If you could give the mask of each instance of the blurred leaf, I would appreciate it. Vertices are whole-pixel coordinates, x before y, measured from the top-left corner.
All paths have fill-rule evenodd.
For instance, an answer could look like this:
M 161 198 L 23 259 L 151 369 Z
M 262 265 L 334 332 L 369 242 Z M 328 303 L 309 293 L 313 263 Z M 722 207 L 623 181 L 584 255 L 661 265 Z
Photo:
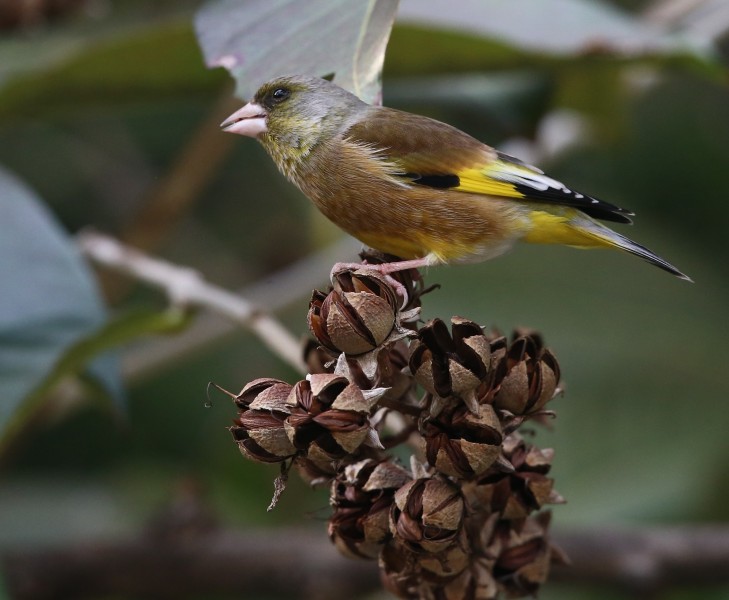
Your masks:
M 222 81 L 220 74 L 208 72 L 201 66 L 199 52 L 189 22 L 173 19 L 156 24 L 155 28 L 135 29 L 126 35 L 95 40 L 63 54 L 66 60 L 47 63 L 47 68 L 34 70 L 8 79 L 0 91 L 0 116 L 21 115 L 36 119 L 49 112 L 57 113 L 69 109 L 76 111 L 81 107 L 128 103 L 138 104 L 148 98 L 178 98 L 181 93 L 187 96 L 207 91 Z
M 542 115 L 552 93 L 552 82 L 548 76 L 538 71 L 511 71 L 488 74 L 482 72 L 403 77 L 388 81 L 385 98 L 389 106 L 404 105 L 420 112 L 420 106 L 430 105 L 452 110 L 459 115 L 478 115 L 482 118 L 488 117 L 499 122 L 506 131 L 518 131 L 524 122 L 532 122 Z
M 85 371 L 93 377 L 103 375 L 104 388 L 105 395 L 122 393 L 121 385 L 118 379 L 116 360 L 110 363 L 108 351 L 145 335 L 152 334 L 175 333 L 181 331 L 191 322 L 192 312 L 175 308 L 161 311 L 146 311 L 127 314 L 107 323 L 89 335 L 83 337 L 68 347 L 45 376 L 40 379 L 29 395 L 23 399 L 23 404 L 10 419 L 5 428 L 5 437 L 0 439 L 0 455 L 12 436 L 22 425 L 26 418 L 40 406 L 48 393 L 69 376 L 83 376 Z M 95 385 L 95 381 L 87 378 L 87 384 Z M 114 369 L 112 373 L 107 373 L 110 367 Z
M 42 23 L 31 25 L 24 23 L 15 31 L 4 31 L 0 39 L 0 55 L 4 58 L 0 64 L 0 85 L 9 77 L 16 74 L 27 74 L 33 71 L 46 71 L 84 54 L 92 54 L 95 48 L 116 40 L 132 38 L 149 31 L 165 27 L 170 21 L 188 19 L 194 6 L 194 0 L 161 0 L 154 3 L 139 2 L 109 3 L 98 3 L 82 2 L 77 4 L 87 4 L 73 17 L 50 22 L 42 19 Z M 40 17 L 40 5 L 33 7 L 25 6 L 36 17 Z M 46 1 L 45 7 L 53 3 Z
M 394 27 L 387 51 L 387 76 L 403 76 L 464 73 L 509 68 L 534 68 L 536 64 L 543 62 L 543 58 L 531 56 L 525 51 L 499 39 L 489 38 L 470 32 L 422 26 L 408 22 L 402 23 L 398 21 Z
M 698 38 L 669 33 L 657 27 L 652 27 L 603 2 L 578 0 L 522 0 L 496 1 L 470 0 L 459 3 L 457 11 L 449 0 L 403 0 L 398 15 L 399 20 L 425 24 L 431 27 L 459 30 L 493 38 L 525 50 L 570 55 L 594 52 L 609 52 L 627 55 L 668 52 L 708 53 L 711 44 Z
M 5 170 L 0 170 L 0 212 L 4 215 L 0 225 L 0 279 L 3 283 L 3 292 L 0 296 L 0 438 L 25 397 L 43 379 L 69 347 L 105 321 L 105 313 L 90 274 L 69 239 L 38 200 L 33 192 Z M 95 372 L 111 383 L 116 375 L 104 369 Z
M 294 74 L 324 76 L 333 73 L 335 82 L 371 103 L 379 100 L 381 90 L 380 78 L 385 51 L 397 7 L 397 0 L 372 0 L 353 2 L 346 0 L 312 0 L 305 2 L 294 0 L 250 0 L 243 3 L 236 0 L 215 0 L 203 6 L 196 17 L 196 31 L 208 66 L 228 68 L 237 83 L 236 95 L 249 100 L 261 84 L 275 76 Z

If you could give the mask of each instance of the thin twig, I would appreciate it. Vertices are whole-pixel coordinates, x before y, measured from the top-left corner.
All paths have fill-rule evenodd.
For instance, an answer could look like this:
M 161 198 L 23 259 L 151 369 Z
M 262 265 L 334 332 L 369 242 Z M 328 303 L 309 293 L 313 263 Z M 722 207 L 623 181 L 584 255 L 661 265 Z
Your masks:
M 195 270 L 179 266 L 160 259 L 151 257 L 108 236 L 92 231 L 84 231 L 77 235 L 77 243 L 82 253 L 93 262 L 164 290 L 173 304 L 188 307 L 203 307 L 208 308 L 247 328 L 254 333 L 276 354 L 301 373 L 306 372 L 299 341 L 276 319 L 238 295 L 209 283 Z
M 167 337 L 156 338 L 137 345 L 122 355 L 122 372 L 125 381 L 130 384 L 136 384 L 166 369 L 178 367 L 181 361 L 221 342 L 240 331 L 235 323 L 208 309 L 203 309 L 191 325 L 172 339 Z M 327 275 L 333 263 L 351 257 L 353 261 L 362 245 L 351 238 L 344 238 L 319 251 L 311 253 L 298 261 L 266 276 L 260 280 L 234 291 L 238 296 L 242 296 L 257 306 L 265 306 L 269 312 L 275 312 L 310 296 L 314 285 L 325 285 Z

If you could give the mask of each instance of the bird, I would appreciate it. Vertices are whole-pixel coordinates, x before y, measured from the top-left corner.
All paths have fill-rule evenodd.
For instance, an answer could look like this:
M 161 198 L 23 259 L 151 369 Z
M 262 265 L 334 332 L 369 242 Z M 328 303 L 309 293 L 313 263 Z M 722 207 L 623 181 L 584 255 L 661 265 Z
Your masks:
M 518 241 L 542 244 L 560 244 L 580 248 L 609 248 L 622 250 L 687 281 L 692 279 L 652 251 L 599 222 L 630 224 L 633 212 L 572 189 L 533 166 L 497 150 L 454 127 L 431 118 L 383 106 L 369 104 L 328 80 L 311 76 L 295 75 L 274 78 L 261 86 L 250 101 L 220 124 L 223 131 L 257 138 L 282 173 L 305 194 L 328 219 L 366 245 L 398 258 L 392 262 L 370 266 L 385 274 L 432 265 L 479 262 L 503 254 Z

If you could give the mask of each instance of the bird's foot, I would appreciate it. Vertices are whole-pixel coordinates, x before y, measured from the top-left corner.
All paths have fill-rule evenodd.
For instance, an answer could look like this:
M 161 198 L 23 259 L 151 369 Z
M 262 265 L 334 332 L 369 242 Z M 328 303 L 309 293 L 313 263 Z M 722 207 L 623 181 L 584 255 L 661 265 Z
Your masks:
M 361 263 L 336 263 L 333 267 L 330 273 L 330 280 L 334 283 L 335 277 L 339 274 L 348 271 L 368 271 L 383 276 L 386 281 L 396 292 L 402 299 L 402 304 L 401 309 L 406 306 L 409 300 L 409 292 L 403 284 L 390 275 L 393 273 L 424 267 L 430 264 L 426 256 L 418 259 L 397 261 L 385 263 L 371 264 L 365 261 Z

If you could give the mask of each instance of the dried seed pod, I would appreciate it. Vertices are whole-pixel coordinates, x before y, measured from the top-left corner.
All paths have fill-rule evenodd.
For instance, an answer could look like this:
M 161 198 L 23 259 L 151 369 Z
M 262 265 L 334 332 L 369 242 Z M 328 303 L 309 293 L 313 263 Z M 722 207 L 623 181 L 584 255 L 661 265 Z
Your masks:
M 378 562 L 381 580 L 385 589 L 397 597 L 409 599 L 422 598 L 428 598 L 427 591 L 428 585 L 423 586 L 423 579 L 418 561 L 419 555 L 413 552 L 401 542 L 394 540 L 387 543 L 381 551 Z
M 385 342 L 396 327 L 398 312 L 398 302 L 394 290 L 375 275 L 346 271 L 335 275 L 335 288 L 327 294 L 317 290 L 313 293 L 307 318 L 311 332 L 323 346 L 336 353 L 343 352 L 351 357 L 372 351 Z
M 422 553 L 419 557 L 419 565 L 422 570 L 423 580 L 439 586 L 455 577 L 469 566 L 471 551 L 468 545 L 466 531 L 462 529 L 451 544 L 437 553 Z
M 391 540 L 382 549 L 379 559 L 381 578 L 385 588 L 400 598 L 434 599 L 450 598 L 454 600 L 463 598 L 463 596 L 443 596 L 440 592 L 453 580 L 459 578 L 461 573 L 468 568 L 471 558 L 468 551 L 459 543 L 453 543 L 438 553 L 415 552 L 405 544 L 397 540 Z M 465 538 L 465 533 L 461 533 L 458 538 Z
M 541 411 L 546 403 L 555 395 L 560 377 L 560 370 L 556 359 L 549 349 L 544 348 L 540 336 L 533 334 L 518 336 L 501 355 L 496 371 L 492 397 L 492 402 L 495 408 L 520 416 L 530 415 Z
M 291 390 L 286 402 L 290 412 L 284 423 L 289 440 L 296 449 L 306 453 L 307 458 L 318 465 L 324 465 L 341 459 L 352 454 L 366 441 L 378 445 L 377 434 L 370 424 L 368 415 L 385 390 L 370 390 L 364 392 L 345 377 L 333 374 L 313 374 L 306 380 L 299 381 Z
M 248 383 L 237 396 L 233 396 L 234 401 L 239 410 L 239 415 L 229 429 L 241 452 L 250 459 L 261 462 L 280 462 L 294 455 L 296 450 L 288 438 L 284 422 L 291 412 L 286 401 L 292 389 L 291 385 L 279 380 L 268 378 L 261 378 Z
M 549 542 L 548 531 L 551 514 L 547 511 L 528 518 L 517 526 L 511 521 L 498 521 L 489 523 L 482 534 L 487 538 L 485 556 L 491 557 L 491 569 L 499 590 L 507 597 L 535 596 L 539 588 L 547 579 L 551 562 L 563 562 L 565 556 Z
M 470 479 L 485 472 L 500 455 L 503 437 L 500 422 L 493 408 L 489 405 L 479 405 L 475 414 L 470 411 L 463 404 L 443 410 L 438 416 L 425 420 L 421 428 L 427 461 L 440 472 L 461 479 Z
M 475 554 L 471 559 L 469 567 L 452 580 L 445 583 L 440 590 L 441 597 L 445 600 L 496 600 L 499 594 L 499 588 L 492 574 L 493 567 L 492 561 Z
M 399 291 L 407 296 L 401 303 L 401 311 L 405 314 L 402 319 L 404 325 L 409 327 L 408 323 L 415 321 L 421 305 L 421 296 L 439 287 L 436 285 L 425 288 L 421 273 L 416 269 L 409 269 L 394 272 L 389 275 L 390 279 L 395 281 L 400 286 Z M 395 256 L 382 253 L 372 249 L 366 249 L 360 253 L 360 258 L 368 264 L 381 264 L 401 260 Z
M 330 501 L 333 511 L 328 528 L 330 538 L 341 553 L 351 558 L 377 558 L 383 545 L 390 537 L 389 522 L 389 514 L 395 491 L 411 479 L 410 473 L 390 460 L 380 460 L 366 459 L 357 463 L 340 468 L 335 479 L 332 483 Z
M 533 512 L 539 510 L 547 504 L 563 503 L 564 499 L 553 489 L 554 480 L 546 476 L 551 468 L 553 452 L 550 448 L 542 450 L 531 444 L 527 444 L 520 435 L 513 433 L 504 439 L 502 460 L 487 471 L 464 490 L 472 505 L 494 513 L 499 513 L 502 519 L 523 519 Z
M 476 397 L 476 389 L 487 376 L 491 365 L 491 348 L 488 340 L 477 323 L 458 317 L 453 317 L 450 335 L 444 322 L 438 318 L 430 321 L 418 331 L 418 340 L 412 344 L 409 366 L 416 379 L 428 392 L 441 399 L 456 397 L 461 399 L 474 413 L 478 413 L 478 401 Z
M 435 478 L 429 479 L 421 478 L 404 485 L 395 494 L 395 502 L 392 506 L 390 516 L 390 526 L 394 537 L 415 552 L 435 554 L 445 550 L 454 543 L 463 526 L 464 508 L 464 500 L 458 486 L 446 480 Z

